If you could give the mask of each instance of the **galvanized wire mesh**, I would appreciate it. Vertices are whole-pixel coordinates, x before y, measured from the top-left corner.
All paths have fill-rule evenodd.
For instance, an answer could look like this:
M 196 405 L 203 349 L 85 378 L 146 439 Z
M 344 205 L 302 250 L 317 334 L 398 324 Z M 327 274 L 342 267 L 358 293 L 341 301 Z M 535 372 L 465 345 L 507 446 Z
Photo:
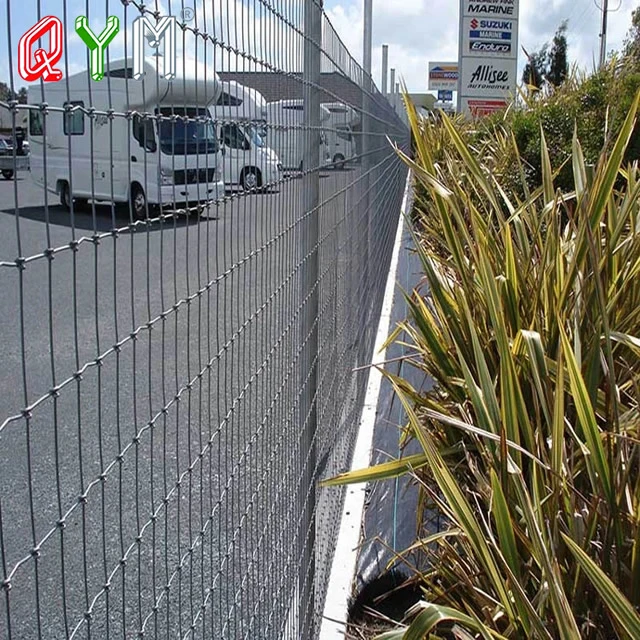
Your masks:
M 343 45 L 320 6 L 311 0 L 218 0 L 192 3 L 47 0 L 7 0 L 0 30 L 7 35 L 0 77 L 8 85 L 0 97 L 1 127 L 7 142 L 0 196 L 0 637 L 15 640 L 37 638 L 312 638 L 317 635 L 342 503 L 342 491 L 318 489 L 318 480 L 347 468 L 362 403 L 366 373 L 356 370 L 370 359 L 407 172 L 392 145 L 408 150 L 407 127 Z M 64 22 L 61 81 L 32 83 L 23 103 L 17 56 L 19 38 L 40 18 L 53 15 Z M 134 79 L 132 22 L 139 17 L 177 16 L 177 76 L 170 82 L 162 77 L 168 51 L 148 49 L 144 77 Z M 91 80 L 89 51 L 72 28 L 81 14 L 98 34 L 110 15 L 119 17 L 121 30 L 106 51 L 105 79 Z M 20 144 L 24 126 L 29 149 Z

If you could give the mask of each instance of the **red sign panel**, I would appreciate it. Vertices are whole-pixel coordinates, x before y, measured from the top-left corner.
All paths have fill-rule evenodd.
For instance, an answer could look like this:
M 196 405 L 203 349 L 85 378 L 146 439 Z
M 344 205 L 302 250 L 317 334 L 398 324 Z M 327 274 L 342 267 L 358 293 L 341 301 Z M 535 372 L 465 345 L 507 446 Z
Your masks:
M 473 117 L 483 117 L 504 109 L 508 107 L 508 102 L 504 100 L 474 99 L 468 99 L 468 107 Z

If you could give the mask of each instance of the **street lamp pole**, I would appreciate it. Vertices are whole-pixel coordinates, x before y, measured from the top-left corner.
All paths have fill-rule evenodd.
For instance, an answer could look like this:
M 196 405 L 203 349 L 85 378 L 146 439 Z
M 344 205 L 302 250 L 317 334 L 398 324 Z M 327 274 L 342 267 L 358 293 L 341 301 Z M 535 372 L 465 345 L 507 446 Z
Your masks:
M 387 86 L 388 78 L 388 45 L 384 44 L 382 46 L 382 66 L 381 87 L 381 91 L 384 97 L 388 92 Z

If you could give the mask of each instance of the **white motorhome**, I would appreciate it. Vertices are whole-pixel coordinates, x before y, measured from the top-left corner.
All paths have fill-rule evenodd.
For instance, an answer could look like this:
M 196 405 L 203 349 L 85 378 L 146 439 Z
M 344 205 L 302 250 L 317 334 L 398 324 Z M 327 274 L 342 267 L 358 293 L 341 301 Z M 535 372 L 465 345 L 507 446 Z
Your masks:
M 252 190 L 273 184 L 281 179 L 283 166 L 276 154 L 265 142 L 257 125 L 248 123 L 224 121 L 216 123 L 216 129 L 221 147 L 222 157 L 222 178 L 225 184 L 231 186 L 239 186 L 246 190 Z
M 45 84 L 43 88 L 35 86 L 29 88 L 29 104 L 48 103 L 49 113 L 43 121 L 41 109 L 30 109 L 29 134 L 31 153 L 31 175 L 35 182 L 58 194 L 62 205 L 70 209 L 72 199 L 120 202 L 130 202 L 135 217 L 144 218 L 149 205 L 182 206 L 188 202 L 214 200 L 224 195 L 224 184 L 220 178 L 218 139 L 207 108 L 220 97 L 221 84 L 217 77 L 200 78 L 179 76 L 168 82 L 157 72 L 157 59 L 145 61 L 145 76 L 134 81 L 132 61 L 122 60 L 110 64 L 102 81 L 93 82 L 85 71 L 71 76 L 64 82 Z M 107 112 L 111 109 L 117 114 L 134 112 L 131 118 L 116 115 L 111 119 Z M 91 108 L 103 113 L 88 115 Z
M 334 103 L 322 103 L 322 106 L 328 110 L 330 114 L 327 124 L 326 135 L 332 163 L 334 167 L 340 169 L 344 168 L 346 162 L 356 157 L 357 153 L 356 143 L 352 127 L 358 126 L 360 119 L 358 112 L 351 107 L 342 103 L 336 102 Z
M 322 103 L 323 106 L 331 113 L 332 119 L 336 124 L 347 125 L 352 128 L 357 127 L 360 122 L 360 115 L 357 110 L 350 106 L 340 102 L 335 102 L 331 103 Z
M 299 99 L 273 101 L 267 104 L 267 120 L 270 127 L 269 143 L 279 157 L 284 168 L 289 170 L 293 169 L 302 170 L 303 164 L 305 133 L 304 124 L 304 109 L 303 100 Z M 321 136 L 320 161 L 323 166 L 331 162 L 326 135 L 322 131 Z M 321 106 L 321 126 L 325 127 L 330 117 L 330 113 L 325 107 Z
M 243 122 L 248 121 L 256 126 L 257 131 L 263 140 L 266 136 L 267 102 L 262 94 L 253 88 L 247 87 L 235 81 L 222 81 L 222 91 L 215 103 L 213 112 L 217 120 L 229 122 Z
M 356 157 L 356 150 L 355 141 L 351 127 L 347 124 L 329 124 L 325 132 L 327 148 L 331 164 L 338 169 L 343 169 L 348 161 Z

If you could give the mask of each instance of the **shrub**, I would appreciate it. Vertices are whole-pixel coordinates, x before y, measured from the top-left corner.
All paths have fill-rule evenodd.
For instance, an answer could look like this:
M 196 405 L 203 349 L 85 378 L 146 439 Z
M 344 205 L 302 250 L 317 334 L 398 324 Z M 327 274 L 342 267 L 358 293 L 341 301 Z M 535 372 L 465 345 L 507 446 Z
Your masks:
M 429 394 L 419 394 L 407 382 L 388 375 L 409 417 L 409 431 L 423 447 L 420 455 L 338 477 L 328 483 L 346 483 L 413 473 L 423 488 L 425 508 L 440 508 L 449 523 L 444 531 L 419 542 L 433 569 L 422 576 L 424 601 L 410 612 L 409 625 L 382 635 L 381 639 L 447 637 L 454 626 L 460 638 L 640 638 L 640 479 L 638 475 L 640 448 L 640 170 L 624 162 L 634 130 L 639 96 L 634 97 L 616 138 L 601 152 L 592 171 L 577 136 L 573 136 L 567 164 L 563 148 L 547 143 L 544 115 L 539 134 L 526 114 L 513 115 L 519 130 L 509 130 L 508 121 L 479 133 L 444 118 L 441 124 L 422 121 L 408 108 L 416 140 L 415 161 L 407 159 L 423 189 L 413 229 L 429 289 L 406 296 L 411 315 L 394 336 L 406 331 L 413 364 L 430 374 L 438 384 Z M 519 158 L 520 145 L 524 139 L 529 153 L 538 138 L 539 186 L 532 188 L 526 168 L 533 161 Z M 545 113 L 559 138 L 573 127 L 558 102 Z M 604 99 L 597 81 L 581 96 L 596 105 Z M 495 172 L 507 152 L 513 160 L 509 171 Z M 572 182 L 557 188 L 570 174 Z
M 516 143 L 511 155 L 503 157 L 496 170 L 508 169 L 519 155 L 526 169 L 527 185 L 531 189 L 541 186 L 542 174 L 540 159 L 541 130 L 545 134 L 550 158 L 553 166 L 558 168 L 555 185 L 566 193 L 573 188 L 573 175 L 570 161 L 575 127 L 578 133 L 586 163 L 595 164 L 604 146 L 612 144 L 619 132 L 640 85 L 640 72 L 628 59 L 620 63 L 614 60 L 605 67 L 589 76 L 579 76 L 576 71 L 565 83 L 543 99 L 531 98 L 521 107 L 514 106 L 505 115 L 498 115 L 488 119 L 479 126 L 476 136 L 478 144 L 484 139 L 491 140 L 495 135 L 496 128 L 507 128 L 513 132 Z M 628 162 L 640 158 L 640 136 L 635 129 L 623 161 Z M 514 182 L 506 185 L 523 196 L 520 183 Z

